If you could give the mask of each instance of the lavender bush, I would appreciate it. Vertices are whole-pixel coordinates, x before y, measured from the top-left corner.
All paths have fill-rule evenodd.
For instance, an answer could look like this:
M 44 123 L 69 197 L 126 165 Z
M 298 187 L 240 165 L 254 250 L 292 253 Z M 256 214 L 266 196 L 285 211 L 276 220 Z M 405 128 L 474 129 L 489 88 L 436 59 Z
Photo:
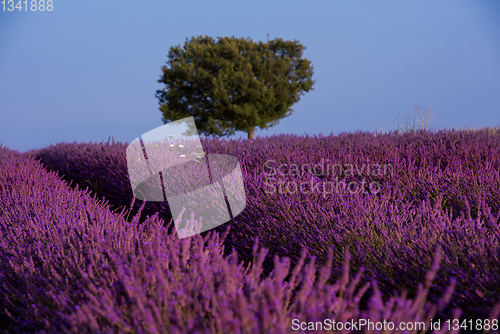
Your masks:
M 253 265 L 252 248 L 257 238 L 271 253 L 262 264 L 263 278 L 270 277 L 275 269 L 274 256 L 289 257 L 291 270 L 298 269 L 304 249 L 314 257 L 316 271 L 327 265 L 328 253 L 332 254 L 332 278 L 339 279 L 347 248 L 352 255 L 351 266 L 356 273 L 365 268 L 360 284 L 377 281 L 381 298 L 386 301 L 406 290 L 410 298 L 417 298 L 420 292 L 414 283 L 426 281 L 425 268 L 429 269 L 436 246 L 441 248 L 443 261 L 427 297 L 436 304 L 452 279 L 456 277 L 456 288 L 448 308 L 440 310 L 440 317 L 450 317 L 454 307 L 461 307 L 463 319 L 484 319 L 491 315 L 500 296 L 499 252 L 500 192 L 500 133 L 486 129 L 477 131 L 412 131 L 404 134 L 392 133 L 381 135 L 366 133 L 344 134 L 337 136 L 302 137 L 285 135 L 246 141 L 202 140 L 206 153 L 228 153 L 240 158 L 247 195 L 247 208 L 231 222 L 214 230 L 220 235 L 228 225 L 232 229 L 224 240 L 224 255 L 229 256 L 233 247 L 245 265 Z M 82 187 L 86 184 L 115 208 L 127 207 L 133 201 L 126 170 L 125 152 L 126 144 L 107 143 L 96 144 L 59 144 L 30 154 L 52 169 L 58 171 Z M 309 173 L 297 176 L 273 175 L 273 182 L 312 182 L 357 181 L 375 182 L 381 186 L 378 192 L 336 194 L 269 191 L 269 169 L 264 166 L 271 159 L 276 164 L 319 164 L 323 159 L 331 164 L 338 163 L 391 165 L 393 172 L 384 175 L 364 174 L 313 175 Z M 141 213 L 136 222 L 147 221 L 146 216 L 157 212 L 167 223 L 171 218 L 166 204 L 155 204 L 148 214 Z M 370 307 L 369 299 L 378 297 L 374 290 L 370 288 L 358 302 L 362 309 Z M 133 207 L 136 214 L 142 203 L 138 202 Z M 286 276 L 283 281 L 289 282 L 290 277 Z
M 242 266 L 235 251 L 229 256 L 223 256 L 223 243 L 227 233 L 221 236 L 217 231 L 180 240 L 166 229 L 156 215 L 140 223 L 138 214 L 130 222 L 125 219 L 125 213 L 117 214 L 110 211 L 106 204 L 98 201 L 86 191 L 71 188 L 53 172 L 48 172 L 35 161 L 0 147 L 0 319 L 4 333 L 38 332 L 45 333 L 289 333 L 295 320 L 312 323 L 330 319 L 341 321 L 368 319 L 373 322 L 384 321 L 396 323 L 422 321 L 427 324 L 450 301 L 454 286 L 453 280 L 437 303 L 426 302 L 427 293 L 438 271 L 441 251 L 438 246 L 432 264 L 413 301 L 404 294 L 384 300 L 374 281 L 374 292 L 367 309 L 360 310 L 359 303 L 370 284 L 360 285 L 362 269 L 354 278 L 350 278 L 349 262 L 350 254 L 346 247 L 340 277 L 334 284 L 330 283 L 333 263 L 333 252 L 329 253 L 327 264 L 316 271 L 314 260 L 306 261 L 308 255 L 304 251 L 292 272 L 288 258 L 274 257 L 274 270 L 265 279 L 262 274 L 266 250 L 255 243 L 251 249 L 252 263 L 248 266 Z M 491 319 L 499 316 L 500 304 L 490 314 Z M 459 317 L 460 311 L 456 310 L 454 316 Z M 363 329 L 353 332 L 370 332 Z

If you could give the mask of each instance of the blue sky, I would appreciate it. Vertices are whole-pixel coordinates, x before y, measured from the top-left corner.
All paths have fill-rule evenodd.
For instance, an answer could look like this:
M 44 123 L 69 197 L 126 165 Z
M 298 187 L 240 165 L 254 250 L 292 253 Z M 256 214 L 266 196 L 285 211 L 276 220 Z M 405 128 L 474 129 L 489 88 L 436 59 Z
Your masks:
M 500 126 L 500 2 L 495 0 L 445 1 L 332 1 L 268 1 L 121 1 L 113 0 L 55 1 L 53 12 L 4 11 L 0 3 L 0 143 L 10 148 L 23 151 L 65 141 L 102 141 L 111 136 L 120 141 L 130 142 L 140 135 L 163 124 L 154 91 L 163 87 L 157 82 L 171 46 L 183 45 L 186 39 L 205 34 L 214 38 L 226 36 L 244 37 L 266 42 L 268 32 L 271 39 L 297 40 L 306 47 L 303 57 L 309 59 L 314 67 L 314 90 L 307 92 L 292 108 L 294 113 L 269 130 L 256 129 L 256 136 L 290 133 L 301 135 L 377 130 L 376 121 L 386 131 L 396 129 L 395 119 L 400 115 L 403 122 L 417 104 L 432 111 L 434 115 L 431 126 L 438 128 Z M 247 137 L 239 132 L 231 138 Z

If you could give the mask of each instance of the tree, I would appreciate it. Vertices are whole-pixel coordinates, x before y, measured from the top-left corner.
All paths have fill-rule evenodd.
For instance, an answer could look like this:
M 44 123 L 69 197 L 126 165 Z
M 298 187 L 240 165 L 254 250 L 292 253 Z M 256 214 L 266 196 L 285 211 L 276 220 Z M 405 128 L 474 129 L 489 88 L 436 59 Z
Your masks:
M 171 67 L 163 66 L 159 83 L 166 84 L 165 88 L 156 92 L 164 124 L 193 115 L 198 131 L 206 135 L 232 135 L 237 131 L 244 131 L 248 133 L 248 138 L 253 140 L 255 127 L 266 129 L 279 123 L 279 120 L 292 114 L 291 105 L 299 101 L 300 95 L 312 89 L 314 82 L 311 78 L 314 71 L 309 60 L 300 58 L 305 47 L 295 41 L 284 41 L 278 38 L 271 41 L 254 43 L 251 39 L 219 38 L 216 43 L 213 38 L 204 35 L 186 41 L 183 48 L 179 45 L 170 49 L 167 64 Z

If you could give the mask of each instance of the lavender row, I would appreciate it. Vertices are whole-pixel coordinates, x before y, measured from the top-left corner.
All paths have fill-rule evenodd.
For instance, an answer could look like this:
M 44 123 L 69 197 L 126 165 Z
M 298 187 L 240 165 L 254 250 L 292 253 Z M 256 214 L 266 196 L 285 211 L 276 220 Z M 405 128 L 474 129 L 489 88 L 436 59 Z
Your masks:
M 339 277 L 344 248 L 348 247 L 353 255 L 352 266 L 357 271 L 363 266 L 367 269 L 362 282 L 377 280 L 383 294 L 388 296 L 406 289 L 413 297 L 416 293 L 414 283 L 426 279 L 422 269 L 429 266 L 436 245 L 442 246 L 444 262 L 428 297 L 435 301 L 453 277 L 457 277 L 457 288 L 450 305 L 461 307 L 465 318 L 485 318 L 500 297 L 499 247 L 500 197 L 500 135 L 487 130 L 473 132 L 454 131 L 394 133 L 378 135 L 363 132 L 333 136 L 302 137 L 285 135 L 241 141 L 213 139 L 202 140 L 206 153 L 226 153 L 238 156 L 242 168 L 247 196 L 247 207 L 237 218 L 216 230 L 222 232 L 227 225 L 233 228 L 225 241 L 226 254 L 233 248 L 237 249 L 241 259 L 250 263 L 252 245 L 257 237 L 270 251 L 271 256 L 264 263 L 264 271 L 267 275 L 274 267 L 272 255 L 289 256 L 292 267 L 297 264 L 304 249 L 315 256 L 319 265 L 325 264 L 329 250 L 333 253 L 334 277 Z M 59 144 L 35 153 L 42 162 L 64 173 L 77 182 L 87 178 L 101 187 L 93 188 L 107 199 L 115 199 L 124 206 L 130 203 L 132 196 L 126 170 L 125 152 L 126 144 L 75 144 Z M 335 186 L 341 183 L 357 185 L 362 191 L 337 192 Z M 156 205 L 162 219 L 169 220 L 168 204 Z M 327 172 L 320 173 L 321 167 L 301 174 L 301 167 L 326 166 Z M 299 173 L 292 173 L 292 165 L 297 165 Z M 378 187 L 361 188 L 362 183 Z M 451 306 L 443 314 L 450 316 Z M 344 170 L 329 168 L 341 165 Z
M 314 261 L 308 261 L 304 251 L 292 272 L 288 258 L 274 257 L 274 269 L 265 280 L 262 275 L 266 249 L 254 244 L 251 250 L 252 264 L 243 267 L 234 251 L 230 256 L 224 256 L 222 246 L 226 236 L 216 232 L 180 240 L 166 229 L 156 215 L 139 223 L 139 214 L 128 222 L 122 214 L 112 213 L 105 203 L 99 202 L 86 191 L 71 188 L 53 172 L 48 172 L 34 160 L 21 157 L 2 149 L 0 155 L 0 317 L 4 333 L 38 332 L 42 333 L 189 333 L 286 333 L 303 321 L 302 329 L 327 319 L 342 323 L 357 323 L 366 318 L 374 324 L 422 321 L 428 326 L 437 313 L 444 309 L 452 296 L 454 285 L 453 279 L 437 303 L 426 302 L 426 297 L 438 270 L 441 254 L 438 246 L 423 284 L 419 284 L 415 300 L 410 299 L 404 294 L 384 299 L 376 283 L 372 284 L 374 293 L 365 310 L 360 310 L 360 301 L 371 284 L 361 284 L 362 271 L 350 279 L 349 250 L 345 249 L 341 275 L 336 282 L 331 282 L 333 259 L 331 252 L 327 265 L 316 270 Z M 499 316 L 500 303 L 490 314 L 491 320 Z M 457 319 L 461 313 L 457 309 L 453 314 Z M 366 327 L 354 332 L 369 332 Z M 440 332 L 450 332 L 444 328 Z

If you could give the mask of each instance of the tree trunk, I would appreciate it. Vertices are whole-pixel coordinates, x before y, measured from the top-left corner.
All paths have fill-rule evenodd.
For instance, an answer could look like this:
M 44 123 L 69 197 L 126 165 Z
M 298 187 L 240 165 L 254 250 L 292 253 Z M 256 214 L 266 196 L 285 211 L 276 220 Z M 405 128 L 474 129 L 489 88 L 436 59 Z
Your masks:
M 248 133 L 248 139 L 254 139 L 254 128 L 253 128 L 249 130 Z

